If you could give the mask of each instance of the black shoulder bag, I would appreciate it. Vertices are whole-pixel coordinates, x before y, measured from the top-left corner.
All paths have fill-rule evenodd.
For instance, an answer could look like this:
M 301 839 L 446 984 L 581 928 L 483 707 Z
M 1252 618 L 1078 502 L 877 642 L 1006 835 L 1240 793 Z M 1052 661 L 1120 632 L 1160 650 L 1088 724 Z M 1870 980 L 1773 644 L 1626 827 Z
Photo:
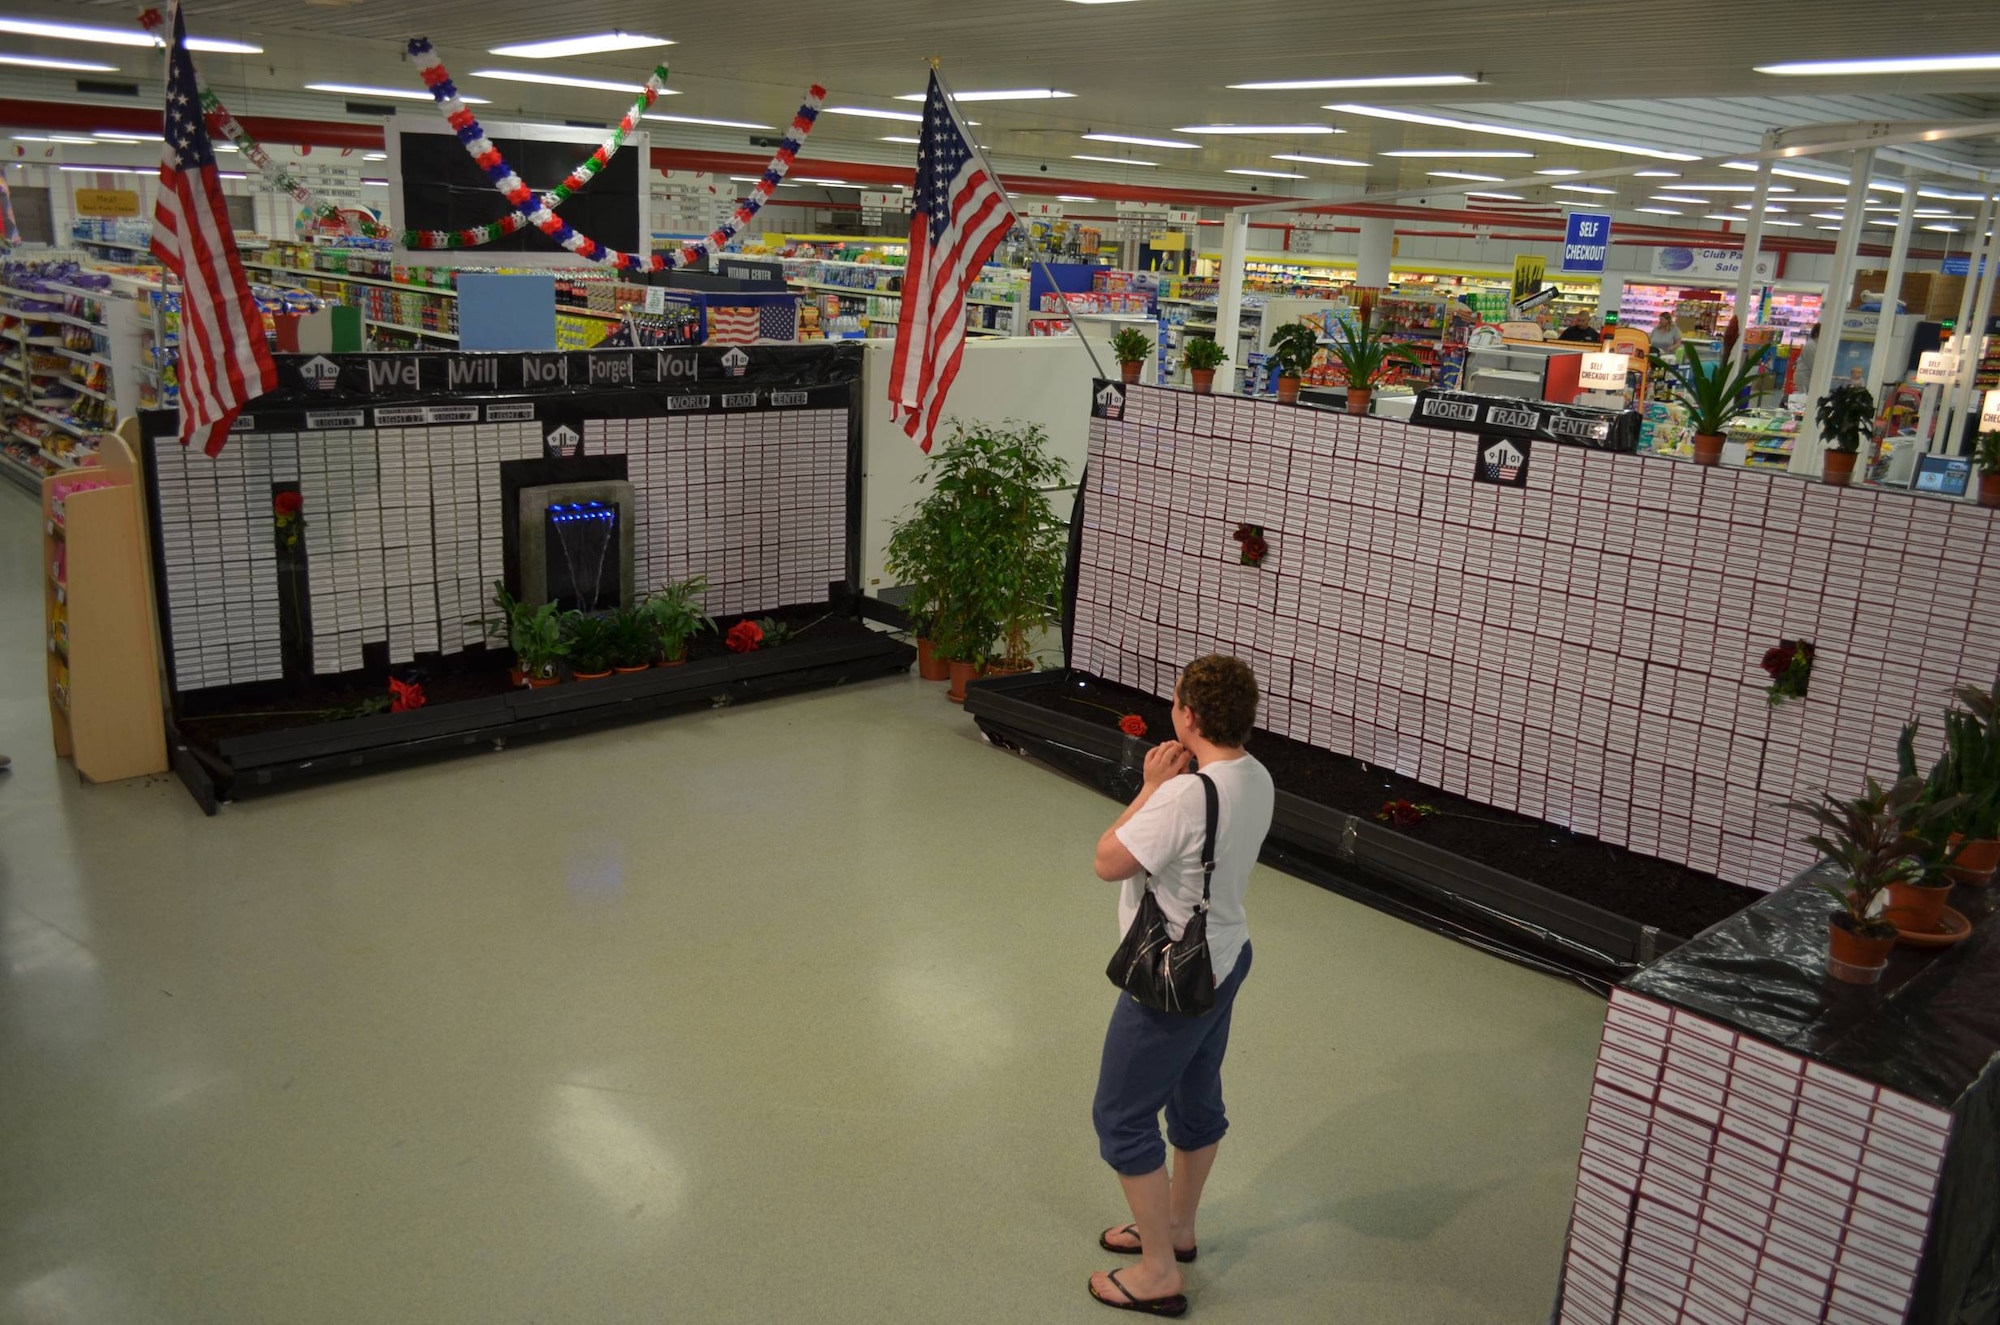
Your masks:
M 1203 893 L 1200 907 L 1191 914 L 1178 941 L 1171 938 L 1168 921 L 1158 902 L 1150 876 L 1139 909 L 1107 968 L 1108 979 L 1143 1005 L 1156 1010 L 1190 1016 L 1201 1016 L 1213 1007 L 1217 991 L 1205 932 L 1212 876 L 1216 861 L 1216 836 L 1219 811 L 1217 790 L 1208 775 L 1197 773 L 1205 789 L 1206 827 L 1202 856 Z

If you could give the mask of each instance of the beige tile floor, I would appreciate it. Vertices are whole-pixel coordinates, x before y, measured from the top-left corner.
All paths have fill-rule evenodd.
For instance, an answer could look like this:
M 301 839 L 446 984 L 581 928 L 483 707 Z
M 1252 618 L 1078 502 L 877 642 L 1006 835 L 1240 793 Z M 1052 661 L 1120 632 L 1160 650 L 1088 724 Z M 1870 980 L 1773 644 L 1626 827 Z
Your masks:
M 0 781 L 0 1322 L 157 1322 L 1086 1322 L 1111 1319 L 1083 1295 L 1098 1228 L 1122 1218 L 1116 1184 L 1097 1159 L 1087 1113 L 1110 991 L 1100 972 L 1116 936 L 1111 896 L 1086 864 L 1111 802 L 982 742 L 936 686 L 898 679 L 450 762 L 234 806 L 208 821 L 173 781 L 86 788 L 47 754 L 33 507 L 0 491 L 0 745 L 17 763 Z M 1259 871 L 1250 900 L 1258 965 L 1242 996 L 1227 1077 L 1234 1127 L 1208 1191 L 1192 1317 L 1213 1322 L 1541 1323 L 1550 1306 L 1600 1004 L 1580 991 L 1445 941 L 1276 872 Z

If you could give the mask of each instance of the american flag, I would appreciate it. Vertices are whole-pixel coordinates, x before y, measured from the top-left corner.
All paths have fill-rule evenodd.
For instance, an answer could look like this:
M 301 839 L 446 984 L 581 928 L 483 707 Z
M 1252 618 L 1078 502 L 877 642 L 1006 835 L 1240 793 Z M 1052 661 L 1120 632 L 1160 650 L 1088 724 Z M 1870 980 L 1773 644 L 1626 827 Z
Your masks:
M 714 345 L 792 343 L 797 340 L 798 313 L 796 298 L 774 300 L 758 305 L 709 305 L 707 343 Z
M 964 125 L 942 91 L 934 71 L 930 79 L 916 173 L 913 221 L 889 391 L 893 412 L 906 432 L 928 453 L 946 394 L 960 366 L 965 335 L 965 293 L 1007 232 L 1011 221 L 1002 189 L 974 152 Z
M 172 11 L 160 187 L 153 220 L 152 252 L 183 284 L 181 335 L 178 355 L 182 444 L 200 443 L 210 457 L 220 453 L 238 412 L 247 401 L 276 388 L 277 372 L 266 341 L 262 317 L 250 293 L 220 187 L 217 164 L 199 106 L 197 77 L 187 48 L 183 18 L 177 3 Z

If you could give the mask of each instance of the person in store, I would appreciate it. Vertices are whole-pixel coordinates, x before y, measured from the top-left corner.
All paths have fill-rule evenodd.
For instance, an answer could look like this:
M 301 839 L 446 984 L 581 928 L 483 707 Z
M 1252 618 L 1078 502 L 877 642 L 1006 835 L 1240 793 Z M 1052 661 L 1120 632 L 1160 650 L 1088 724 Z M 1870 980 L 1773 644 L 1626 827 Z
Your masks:
M 1580 312 L 1573 316 L 1568 326 L 1556 337 L 1560 342 L 1601 344 L 1602 334 L 1592 323 L 1588 313 Z
M 1816 322 L 1807 330 L 1806 337 L 1794 355 L 1791 377 L 1791 393 L 1808 391 L 1821 324 Z
M 1660 312 L 1658 321 L 1648 334 L 1650 347 L 1655 354 L 1670 360 L 1678 354 L 1682 336 L 1669 310 Z
M 1133 1222 L 1103 1231 L 1098 1244 L 1108 1251 L 1142 1257 L 1137 1265 L 1092 1275 L 1088 1291 L 1105 1306 L 1175 1316 L 1187 1308 L 1180 1263 L 1196 1260 L 1196 1215 L 1202 1192 L 1227 1126 L 1220 1075 L 1228 1043 L 1235 998 L 1253 963 L 1243 899 L 1272 819 L 1275 793 L 1269 771 L 1244 749 L 1257 715 L 1258 685 L 1250 666 L 1232 656 L 1206 655 L 1188 664 L 1176 685 L 1172 716 L 1175 737 L 1148 753 L 1136 799 L 1098 840 L 1093 868 L 1100 879 L 1120 883 L 1119 935 L 1128 931 L 1148 885 L 1155 890 L 1175 941 L 1202 897 L 1207 805 L 1204 777 L 1216 787 L 1218 814 L 1206 934 L 1216 993 L 1214 1006 L 1199 1017 L 1156 1011 L 1121 990 L 1107 1029 L 1093 1111 L 1101 1155 L 1120 1177 Z M 1175 1159 L 1170 1177 L 1157 1119 L 1163 1108 Z

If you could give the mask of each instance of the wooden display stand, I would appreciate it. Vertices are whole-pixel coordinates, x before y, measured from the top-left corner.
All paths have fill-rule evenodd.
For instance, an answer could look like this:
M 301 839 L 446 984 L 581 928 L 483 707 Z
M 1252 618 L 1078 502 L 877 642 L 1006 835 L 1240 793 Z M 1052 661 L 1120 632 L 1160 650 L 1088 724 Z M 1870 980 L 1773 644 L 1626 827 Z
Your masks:
M 123 436 L 106 432 L 99 437 L 99 466 L 52 476 L 42 484 L 45 613 L 51 727 L 57 756 L 72 759 L 80 775 L 93 783 L 168 772 L 160 683 L 161 661 L 153 619 L 140 500 L 132 451 Z M 109 480 L 106 486 L 70 492 L 56 511 L 57 490 L 91 476 Z

